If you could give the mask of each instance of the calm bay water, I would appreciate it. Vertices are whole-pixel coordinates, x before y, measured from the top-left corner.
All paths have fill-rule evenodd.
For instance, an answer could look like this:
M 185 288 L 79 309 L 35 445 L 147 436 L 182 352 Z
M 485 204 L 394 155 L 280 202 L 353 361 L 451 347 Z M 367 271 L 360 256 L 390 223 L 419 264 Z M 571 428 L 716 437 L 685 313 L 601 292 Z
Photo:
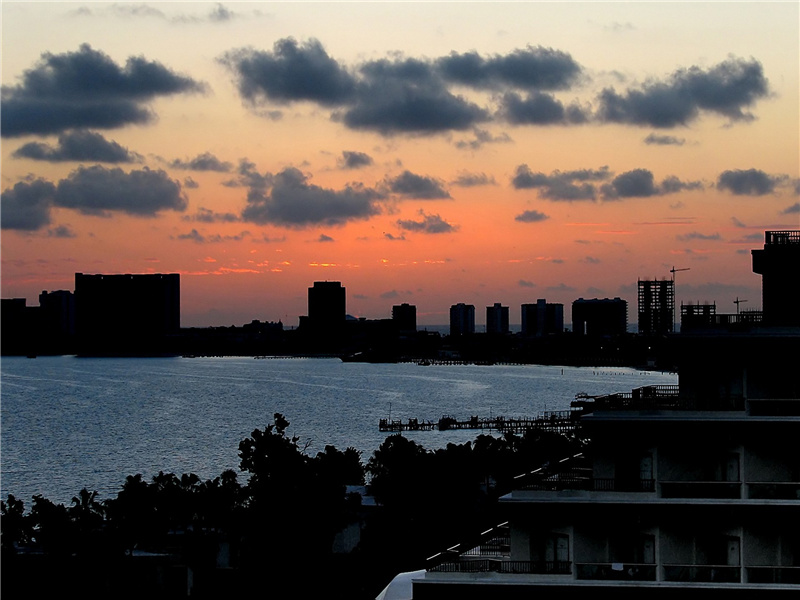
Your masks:
M 214 478 L 228 468 L 239 469 L 238 444 L 256 428 L 263 429 L 279 411 L 290 421 L 289 434 L 298 436 L 312 455 L 330 444 L 341 450 L 351 446 L 361 451 L 364 463 L 387 436 L 377 430 L 380 418 L 437 420 L 446 413 L 461 418 L 476 416 L 532 417 L 545 410 L 566 410 L 577 392 L 596 394 L 626 391 L 645 384 L 676 384 L 677 375 L 624 369 L 535 366 L 457 366 L 345 363 L 332 359 L 176 358 L 141 359 L 96 359 L 69 357 L 40 357 L 35 359 L 4 357 L 0 363 L 2 421 L 0 425 L 0 494 L 4 500 L 9 493 L 24 500 L 27 508 L 34 493 L 67 505 L 82 487 L 97 491 L 102 499 L 116 496 L 126 476 L 140 473 L 147 479 L 160 472 L 195 473 L 203 479 Z M 430 449 L 474 439 L 481 432 L 410 432 L 406 435 Z

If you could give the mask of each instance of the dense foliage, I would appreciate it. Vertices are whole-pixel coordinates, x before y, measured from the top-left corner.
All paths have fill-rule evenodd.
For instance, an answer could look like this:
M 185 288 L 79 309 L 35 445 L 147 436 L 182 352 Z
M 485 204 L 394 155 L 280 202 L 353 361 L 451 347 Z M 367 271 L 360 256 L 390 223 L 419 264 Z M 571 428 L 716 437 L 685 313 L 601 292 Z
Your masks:
M 508 489 L 514 475 L 574 452 L 580 441 L 545 432 L 499 437 L 480 435 L 472 442 L 431 451 L 400 435 L 389 436 L 364 465 L 359 452 L 352 448 L 341 451 L 331 446 L 313 456 L 286 432 L 290 422 L 276 413 L 273 422 L 239 443 L 240 469 L 248 480 L 241 484 L 238 473 L 229 469 L 213 480 L 203 481 L 194 474 L 157 473 L 148 483 L 140 474 L 126 477 L 117 497 L 100 502 L 97 493 L 82 489 L 67 508 L 36 495 L 27 513 L 22 500 L 10 495 L 2 504 L 3 591 L 75 593 L 98 592 L 176 596 L 188 594 L 185 576 L 171 587 L 169 575 L 182 566 L 191 568 L 190 587 L 194 597 L 268 589 L 276 577 L 290 578 L 295 595 L 302 597 L 339 590 L 351 598 L 373 598 L 396 572 L 422 568 L 425 558 L 468 535 L 499 522 L 497 496 Z M 145 558 L 158 565 L 155 578 L 140 570 Z M 369 478 L 368 496 L 352 490 L 364 491 L 363 485 Z M 347 532 L 359 532 L 349 546 Z M 376 503 L 362 503 L 363 498 L 374 498 Z

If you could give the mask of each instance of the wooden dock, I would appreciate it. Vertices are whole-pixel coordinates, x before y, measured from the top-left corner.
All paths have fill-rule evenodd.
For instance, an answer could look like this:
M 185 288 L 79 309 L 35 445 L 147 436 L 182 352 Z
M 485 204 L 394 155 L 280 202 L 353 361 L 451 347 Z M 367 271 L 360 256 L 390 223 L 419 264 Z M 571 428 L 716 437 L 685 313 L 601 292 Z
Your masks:
M 555 411 L 545 413 L 533 418 L 506 418 L 501 416 L 488 418 L 483 418 L 472 416 L 465 420 L 460 420 L 448 415 L 441 417 L 438 421 L 422 420 L 412 418 L 406 421 L 400 420 L 380 419 L 379 430 L 384 432 L 434 431 L 463 430 L 493 430 L 501 432 L 521 433 L 527 430 L 536 429 L 545 430 L 562 433 L 570 433 L 574 431 L 577 424 L 576 411 Z

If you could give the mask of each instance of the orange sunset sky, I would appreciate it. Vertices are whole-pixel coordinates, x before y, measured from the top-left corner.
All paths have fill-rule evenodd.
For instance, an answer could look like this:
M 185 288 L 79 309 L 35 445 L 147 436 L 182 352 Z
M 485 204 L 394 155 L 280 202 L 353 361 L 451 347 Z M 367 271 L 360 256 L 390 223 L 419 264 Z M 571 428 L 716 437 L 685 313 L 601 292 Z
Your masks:
M 716 302 L 718 312 L 735 312 L 734 299 L 747 299 L 746 308 L 760 309 L 760 277 L 752 273 L 750 250 L 763 246 L 764 230 L 800 228 L 800 2 L 580 2 L 136 3 L 2 2 L 2 295 L 37 304 L 40 291 L 73 290 L 75 273 L 181 273 L 182 326 L 240 325 L 256 319 L 294 326 L 307 310 L 307 288 L 319 280 L 339 280 L 347 289 L 347 312 L 357 317 L 388 318 L 393 304 L 415 303 L 420 326 L 447 323 L 451 303 L 474 303 L 479 324 L 492 303 L 508 305 L 512 323 L 519 323 L 519 305 L 541 298 L 564 304 L 567 323 L 573 299 L 619 296 L 629 301 L 629 322 L 636 323 L 636 280 L 667 277 L 675 267 L 677 301 Z

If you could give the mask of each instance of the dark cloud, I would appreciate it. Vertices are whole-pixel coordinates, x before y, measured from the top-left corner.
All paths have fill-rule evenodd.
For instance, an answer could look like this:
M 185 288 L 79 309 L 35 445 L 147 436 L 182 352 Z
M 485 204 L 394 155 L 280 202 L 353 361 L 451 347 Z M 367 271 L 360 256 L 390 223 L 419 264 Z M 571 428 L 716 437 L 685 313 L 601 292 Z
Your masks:
M 232 213 L 218 213 L 200 206 L 195 215 L 186 215 L 182 220 L 208 223 L 227 222 L 237 222 L 241 219 L 236 215 Z
M 356 82 L 352 75 L 326 52 L 318 40 L 312 39 L 301 44 L 290 37 L 276 41 L 271 52 L 247 48 L 231 51 L 222 56 L 220 61 L 234 73 L 240 94 L 250 103 L 259 104 L 265 101 L 284 103 L 303 100 L 316 102 L 328 106 L 337 106 L 351 99 L 355 91 Z
M 174 239 L 185 241 L 192 241 L 199 244 L 228 242 L 231 241 L 241 241 L 250 235 L 250 232 L 244 231 L 237 235 L 229 235 L 223 236 L 219 234 L 207 235 L 202 234 L 196 229 L 192 229 L 189 233 L 177 235 Z
M 644 143 L 650 145 L 671 145 L 682 146 L 685 142 L 686 139 L 668 135 L 659 135 L 651 132 L 644 140 Z
M 623 173 L 614 178 L 611 183 L 602 186 L 603 196 L 607 199 L 613 199 L 639 197 L 647 197 L 657 195 L 659 191 L 655 183 L 653 174 L 649 170 L 643 169 L 634 169 L 634 170 Z
M 334 238 L 324 234 L 320 234 L 320 235 L 317 241 L 320 242 L 333 242 Z
M 590 113 L 576 104 L 566 107 L 558 100 L 551 95 L 537 92 L 531 93 L 524 99 L 517 94 L 509 92 L 503 95 L 500 104 L 500 115 L 512 124 L 530 124 L 534 125 L 573 124 L 586 123 L 590 118 Z
M 224 22 L 229 21 L 236 17 L 236 13 L 228 9 L 221 4 L 217 4 L 210 12 L 208 16 L 209 20 L 213 22 Z
M 510 87 L 528 90 L 557 90 L 568 89 L 577 79 L 581 72 L 581 67 L 569 54 L 549 48 L 528 46 L 524 49 L 518 49 L 504 56 L 498 55 L 485 58 L 473 52 L 459 54 L 455 52 L 436 61 L 436 66 L 447 80 L 467 86 L 485 89 L 499 89 Z
M 56 192 L 56 188 L 54 184 L 43 179 L 36 179 L 17 183 L 12 188 L 4 190 L 0 203 L 0 226 L 4 229 L 27 231 L 34 231 L 50 224 L 50 211 L 53 204 Z
M 795 203 L 794 205 L 787 207 L 784 211 L 783 209 L 782 214 L 788 215 L 791 214 L 800 214 L 800 203 Z
M 195 180 L 190 177 L 186 177 L 183 184 L 185 188 L 192 189 L 196 189 L 200 187 L 199 184 Z
M 722 239 L 719 233 L 707 234 L 703 234 L 699 232 L 692 232 L 685 234 L 676 236 L 677 241 L 692 241 L 696 240 L 703 241 L 719 241 Z
M 705 188 L 702 182 L 696 181 L 684 182 L 680 180 L 675 176 L 668 176 L 660 183 L 660 193 L 665 194 L 677 193 L 682 191 L 693 190 L 701 190 Z
M 748 226 L 735 217 L 731 217 L 731 222 L 732 220 L 733 225 L 739 228 L 745 228 Z
M 788 178 L 784 175 L 769 175 L 763 171 L 751 168 L 746 170 L 727 170 L 718 175 L 717 188 L 729 191 L 735 195 L 741 195 L 758 196 L 771 194 L 775 192 L 777 186 L 782 183 Z
M 469 129 L 481 122 L 489 120 L 489 113 L 475 104 L 450 92 L 443 81 L 429 63 L 414 59 L 399 59 L 392 61 L 384 59 L 367 63 L 361 67 L 362 80 L 358 84 L 354 103 L 339 117 L 349 128 L 374 130 L 386 135 L 401 133 L 431 134 L 444 131 Z
M 59 54 L 44 53 L 35 67 L 24 72 L 21 83 L 13 87 L 5 85 L 2 89 L 2 113 L 0 117 L 0 130 L 4 138 L 32 134 L 54 134 L 68 129 L 89 128 L 109 129 L 131 124 L 142 124 L 151 121 L 154 116 L 145 103 L 157 97 L 204 90 L 204 85 L 190 78 L 176 74 L 159 63 L 148 61 L 142 57 L 130 57 L 123 68 L 119 66 L 107 55 L 83 44 L 78 51 Z
M 519 280 L 518 284 L 520 287 L 524 287 L 531 288 L 536 286 L 537 285 L 533 282 L 526 280 Z
M 649 82 L 637 90 L 629 90 L 622 95 L 609 88 L 602 91 L 598 99 L 600 105 L 599 116 L 604 121 L 665 128 L 688 124 L 696 119 L 702 110 L 727 117 L 732 121 L 745 121 L 754 119 L 753 115 L 744 111 L 759 99 L 769 96 L 769 86 L 761 64 L 755 60 L 748 61 L 733 57 L 707 70 L 696 67 L 676 71 L 664 82 Z
M 400 236 L 396 236 L 390 233 L 384 233 L 384 237 L 389 240 L 392 241 L 405 241 L 405 236 L 406 235 L 402 234 Z
M 474 140 L 458 140 L 454 145 L 460 149 L 468 149 L 475 150 L 479 149 L 484 145 L 490 143 L 508 143 L 512 141 L 508 134 L 504 133 L 497 136 L 492 135 L 489 131 L 478 128 L 473 129 Z
M 233 166 L 230 162 L 222 161 L 209 152 L 205 152 L 192 159 L 186 160 L 175 159 L 170 164 L 171 167 L 179 169 L 197 171 L 230 172 Z
M 482 173 L 475 173 L 463 172 L 458 175 L 458 177 L 450 183 L 450 184 L 462 187 L 472 187 L 490 185 L 497 185 L 493 176 Z
M 52 162 L 85 161 L 113 163 L 127 163 L 142 162 L 142 157 L 138 153 L 132 152 L 113 141 L 106 140 L 103 136 L 97 133 L 88 131 L 75 131 L 61 134 L 58 139 L 58 145 L 54 147 L 40 142 L 31 142 L 23 145 L 12 154 L 16 158 L 25 158 Z
M 180 183 L 171 179 L 163 170 L 151 170 L 147 168 L 126 173 L 118 168 L 108 169 L 98 165 L 89 167 L 80 167 L 58 183 L 55 198 L 55 205 L 60 207 L 74 209 L 86 214 L 101 215 L 107 216 L 109 212 L 120 212 L 142 217 L 154 217 L 159 211 L 169 210 L 182 211 L 186 209 L 187 201 L 182 192 Z
M 69 239 L 77 237 L 77 236 L 71 228 L 65 225 L 60 225 L 56 227 L 47 231 L 47 236 L 50 237 L 65 239 Z
M 410 231 L 428 234 L 451 233 L 457 231 L 458 227 L 450 224 L 438 215 L 427 215 L 423 211 L 419 211 L 423 218 L 419 221 L 409 220 L 398 220 L 397 223 L 401 228 Z
M 434 178 L 417 175 L 406 170 L 398 176 L 392 179 L 387 180 L 388 189 L 393 193 L 407 198 L 420 199 L 451 199 L 449 192 L 443 188 L 444 183 L 439 180 Z
M 683 182 L 673 175 L 664 179 L 660 185 L 656 183 L 652 172 L 646 169 L 635 169 L 616 176 L 611 182 L 602 186 L 601 191 L 605 200 L 648 197 L 676 193 L 682 191 L 703 189 L 703 184 L 699 182 Z
M 366 153 L 354 151 L 343 151 L 340 163 L 341 168 L 346 169 L 355 169 L 366 166 L 369 166 L 373 164 L 373 159 L 368 155 Z
M 245 163 L 244 177 L 250 181 L 246 207 L 242 212 L 242 219 L 250 222 L 300 228 L 318 225 L 342 225 L 349 221 L 365 219 L 382 212 L 376 201 L 383 197 L 378 191 L 353 183 L 340 190 L 327 189 L 308 183 L 308 178 L 296 168 L 288 168 L 273 176 L 261 176 L 249 169 L 249 163 Z
M 538 189 L 540 197 L 552 200 L 574 201 L 581 200 L 595 200 L 597 196 L 596 186 L 592 183 L 606 180 L 611 176 L 608 167 L 604 166 L 597 170 L 556 171 L 549 175 L 532 172 L 527 165 L 523 164 L 518 166 L 512 180 L 512 186 L 516 189 Z
M 540 222 L 548 219 L 550 217 L 545 214 L 535 210 L 528 210 L 515 217 L 516 221 L 528 223 L 536 222 Z

